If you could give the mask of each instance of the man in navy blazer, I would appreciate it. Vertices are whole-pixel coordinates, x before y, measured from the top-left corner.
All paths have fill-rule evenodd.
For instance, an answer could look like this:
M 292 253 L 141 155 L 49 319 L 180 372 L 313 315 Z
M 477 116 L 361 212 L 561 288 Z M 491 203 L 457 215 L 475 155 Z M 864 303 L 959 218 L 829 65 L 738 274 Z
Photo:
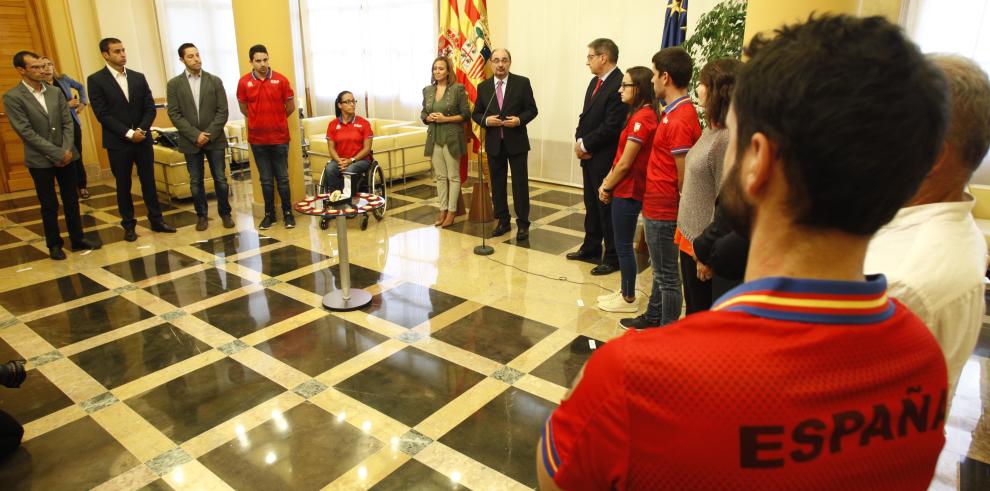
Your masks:
M 165 223 L 158 199 L 154 175 L 152 141 L 149 137 L 151 125 L 155 118 L 155 107 L 152 95 L 144 75 L 133 70 L 125 70 L 126 53 L 122 42 L 114 37 L 100 40 L 101 53 L 106 62 L 106 67 L 90 75 L 87 79 L 90 93 L 90 101 L 95 115 L 102 126 L 103 147 L 107 150 L 111 169 L 116 181 L 118 208 L 122 219 L 121 224 L 125 232 L 124 239 L 131 242 L 137 239 L 133 200 L 131 196 L 132 164 L 136 165 L 151 228 L 155 232 L 175 233 L 175 229 Z
M 585 221 L 585 238 L 578 251 L 566 254 L 567 259 L 594 260 L 600 264 L 591 270 L 592 275 L 605 275 L 618 270 L 618 261 L 615 250 L 610 205 L 601 202 L 598 198 L 598 190 L 611 168 L 617 149 L 618 141 L 628 110 L 618 92 L 623 76 L 622 71 L 616 65 L 618 57 L 618 47 L 611 39 L 599 38 L 588 44 L 587 64 L 594 76 L 589 84 L 576 131 L 574 150 L 581 163 L 586 214 Z
M 494 213 L 498 224 L 491 234 L 494 238 L 510 231 L 510 218 L 507 201 L 507 176 L 510 166 L 512 171 L 512 187 L 517 226 L 517 241 L 527 240 L 529 232 L 528 154 L 530 147 L 526 125 L 537 116 L 538 112 L 529 78 L 510 73 L 511 55 L 507 49 L 496 49 L 492 54 L 493 77 L 482 82 L 478 88 L 478 95 L 472 118 L 479 125 L 486 128 L 486 149 L 490 165 Z

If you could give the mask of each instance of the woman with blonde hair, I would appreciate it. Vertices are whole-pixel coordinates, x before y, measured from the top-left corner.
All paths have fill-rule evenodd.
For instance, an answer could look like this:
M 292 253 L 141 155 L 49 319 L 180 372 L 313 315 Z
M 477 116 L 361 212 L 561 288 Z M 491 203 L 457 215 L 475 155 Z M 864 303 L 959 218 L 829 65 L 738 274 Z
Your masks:
M 460 158 L 467 153 L 463 124 L 469 119 L 470 110 L 464 85 L 457 83 L 451 61 L 443 55 L 433 60 L 431 83 L 423 89 L 423 107 L 420 118 L 428 127 L 425 149 L 425 155 L 431 157 L 435 178 L 440 212 L 434 225 L 447 227 L 453 224 L 456 214 L 461 182 L 460 171 Z

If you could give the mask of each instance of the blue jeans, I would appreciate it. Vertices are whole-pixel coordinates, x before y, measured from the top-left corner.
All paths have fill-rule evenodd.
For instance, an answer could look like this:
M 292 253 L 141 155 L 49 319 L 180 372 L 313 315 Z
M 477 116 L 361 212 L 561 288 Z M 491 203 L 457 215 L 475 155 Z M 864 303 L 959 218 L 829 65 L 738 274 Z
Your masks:
M 225 158 L 225 149 L 216 149 L 202 150 L 193 154 L 185 154 L 187 168 L 190 179 L 190 187 L 196 213 L 200 218 L 208 215 L 208 208 L 204 184 L 204 155 L 208 162 L 214 183 L 214 188 L 217 198 L 217 204 L 220 216 L 229 216 L 231 212 L 231 206 L 229 202 L 229 187 L 225 174 L 226 163 Z
M 276 180 L 281 203 L 281 207 L 284 213 L 290 213 L 292 203 L 288 175 L 288 144 L 264 145 L 258 145 L 252 144 L 251 147 L 259 173 L 259 178 L 262 190 L 266 215 L 275 216 L 274 193 L 274 184 Z
M 676 226 L 676 221 L 668 221 L 652 220 L 644 218 L 644 234 L 649 249 L 653 275 L 652 290 L 645 315 L 648 320 L 662 326 L 674 322 L 680 317 L 682 300 L 682 296 L 678 266 L 678 246 L 673 242 Z
M 621 277 L 620 283 L 623 296 L 627 298 L 634 297 L 637 272 L 637 263 L 634 252 L 633 243 L 635 236 L 638 217 L 642 207 L 642 203 L 630 198 L 614 198 L 611 204 L 611 212 L 615 242 L 615 248 L 618 259 Z
M 331 193 L 335 190 L 343 190 L 343 182 L 342 173 L 337 161 L 330 160 L 324 170 L 321 193 Z M 356 160 L 346 167 L 346 172 L 354 174 L 362 174 L 366 172 L 370 169 L 371 163 L 369 160 Z M 352 195 L 357 191 L 352 188 Z M 356 184 L 356 182 L 352 182 L 352 186 Z

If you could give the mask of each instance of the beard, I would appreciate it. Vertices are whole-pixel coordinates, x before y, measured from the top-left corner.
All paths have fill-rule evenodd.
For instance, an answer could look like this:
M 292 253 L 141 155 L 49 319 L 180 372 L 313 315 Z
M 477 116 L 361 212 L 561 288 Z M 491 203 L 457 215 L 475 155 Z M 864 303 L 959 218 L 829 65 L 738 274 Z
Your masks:
M 724 183 L 720 196 L 720 202 L 730 226 L 735 232 L 748 239 L 750 238 L 754 209 L 751 203 L 746 200 L 741 181 L 741 165 L 738 157 Z

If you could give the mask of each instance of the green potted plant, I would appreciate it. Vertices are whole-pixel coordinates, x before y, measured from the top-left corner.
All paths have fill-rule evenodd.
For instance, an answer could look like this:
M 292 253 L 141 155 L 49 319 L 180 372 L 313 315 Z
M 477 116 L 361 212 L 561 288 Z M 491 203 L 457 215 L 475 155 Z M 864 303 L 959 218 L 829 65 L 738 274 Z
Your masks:
M 694 62 L 692 81 L 690 85 L 693 97 L 700 70 L 708 61 L 726 57 L 741 58 L 745 28 L 747 0 L 727 0 L 717 4 L 708 12 L 701 16 L 691 37 L 681 45 L 691 55 Z

